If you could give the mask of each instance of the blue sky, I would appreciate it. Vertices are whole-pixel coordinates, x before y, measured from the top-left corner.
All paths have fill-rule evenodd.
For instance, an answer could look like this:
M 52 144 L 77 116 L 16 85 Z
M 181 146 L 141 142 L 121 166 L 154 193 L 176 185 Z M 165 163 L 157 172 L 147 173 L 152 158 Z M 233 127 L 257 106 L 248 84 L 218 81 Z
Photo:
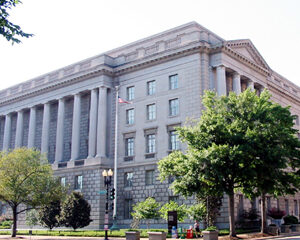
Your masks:
M 1 73 L 0 90 L 73 63 L 140 39 L 183 24 L 194 20 L 226 40 L 247 38 L 251 40 L 271 68 L 291 81 L 300 86 L 300 76 L 299 72 L 300 64 L 300 1 L 296 0 L 189 0 L 182 1 L 176 0 L 108 0 L 23 0 L 23 4 L 11 11 L 11 21 L 21 25 L 24 31 L 35 34 L 33 38 L 23 40 L 22 44 L 13 46 L 4 39 L 0 37 L 0 59 Z

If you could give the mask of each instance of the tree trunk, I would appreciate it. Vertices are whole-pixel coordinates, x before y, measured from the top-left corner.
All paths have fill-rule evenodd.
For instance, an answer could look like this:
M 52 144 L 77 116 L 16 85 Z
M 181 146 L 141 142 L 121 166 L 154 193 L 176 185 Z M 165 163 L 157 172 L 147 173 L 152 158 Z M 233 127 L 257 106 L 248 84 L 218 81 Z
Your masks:
M 264 192 L 261 197 L 261 233 L 267 233 L 266 214 L 265 197 L 266 199 Z
M 229 194 L 229 217 L 230 231 L 230 235 L 228 236 L 232 237 L 236 237 L 235 224 L 234 206 L 234 193 L 233 190 L 231 194 Z
M 12 208 L 13 214 L 13 226 L 11 234 L 11 237 L 16 237 L 17 227 L 17 206 L 13 206 Z

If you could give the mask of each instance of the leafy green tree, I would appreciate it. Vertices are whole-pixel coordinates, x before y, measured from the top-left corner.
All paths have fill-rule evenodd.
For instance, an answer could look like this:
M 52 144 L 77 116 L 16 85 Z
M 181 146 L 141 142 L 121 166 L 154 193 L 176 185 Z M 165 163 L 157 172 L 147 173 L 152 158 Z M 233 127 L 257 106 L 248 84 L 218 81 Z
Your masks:
M 90 205 L 87 200 L 85 200 L 82 194 L 78 192 L 72 192 L 66 199 L 62 204 L 61 209 L 61 216 L 60 221 L 63 225 L 67 227 L 71 227 L 75 230 L 79 228 L 82 228 L 89 225 L 92 221 L 90 217 L 91 208 Z
M 59 200 L 55 201 L 54 201 L 49 204 L 44 206 L 40 209 L 39 210 L 39 220 L 41 224 L 45 227 L 49 228 L 51 230 L 55 227 L 59 227 L 60 225 L 59 218 L 60 220 L 61 208 L 61 201 Z
M 255 120 L 252 124 L 251 128 L 248 132 L 248 137 L 252 141 L 248 141 L 251 151 L 252 149 L 253 163 L 250 169 L 252 177 L 249 182 L 245 181 L 244 193 L 250 198 L 261 196 L 261 215 L 262 225 L 261 232 L 267 232 L 266 221 L 266 194 L 276 197 L 288 194 L 293 194 L 299 190 L 299 183 L 300 175 L 299 169 L 300 165 L 299 161 L 300 157 L 300 143 L 297 136 L 298 130 L 293 129 L 295 117 L 291 113 L 288 107 L 283 107 L 270 101 L 271 94 L 264 92 L 259 99 L 256 95 L 255 100 L 256 107 L 252 115 Z
M 37 150 L 24 148 L 19 148 L 9 152 L 0 152 L 0 201 L 6 202 L 11 207 L 13 216 L 13 226 L 12 237 L 16 237 L 17 219 L 18 214 L 31 209 L 37 208 L 63 196 L 63 190 L 59 181 L 53 177 L 53 171 L 46 158 Z M 24 204 L 26 207 L 19 209 L 20 204 Z
M 159 218 L 159 214 L 158 210 L 160 206 L 160 204 L 153 198 L 149 197 L 143 201 L 138 203 L 133 206 L 133 212 L 130 214 L 132 215 L 134 219 L 141 220 L 145 220 L 147 221 L 147 228 L 149 228 L 149 221 L 146 220 L 154 219 L 158 219 Z
M 188 209 L 188 214 L 190 218 L 190 219 L 200 221 L 206 220 L 205 219 L 207 215 L 207 211 L 205 203 L 196 203 L 198 204 L 191 205 Z
M 37 210 L 36 209 L 32 209 L 26 212 L 26 221 L 25 219 L 26 224 L 32 228 L 34 226 L 38 225 L 39 221 L 39 215 Z
M 24 37 L 28 38 L 32 36 L 33 36 L 33 34 L 29 34 L 22 31 L 21 27 L 15 24 L 14 24 L 8 20 L 9 16 L 10 16 L 8 11 L 13 7 L 17 7 L 17 4 L 23 3 L 19 0 L 1 0 L 0 3 L 0 35 L 1 35 L 13 43 L 19 43 L 21 42 L 18 36 L 20 37 Z
M 177 218 L 179 222 L 183 222 L 187 216 L 187 209 L 186 205 L 182 204 L 183 205 L 178 205 L 176 202 L 172 201 L 170 201 L 170 202 L 163 205 L 159 211 L 161 215 L 161 217 L 167 221 L 168 221 L 168 211 L 177 211 Z
M 266 166 L 263 160 L 263 156 L 257 153 L 257 144 L 261 142 L 262 147 L 268 145 L 268 140 L 271 141 L 272 132 L 277 130 L 270 124 L 261 124 L 265 116 L 273 116 L 279 114 L 278 120 L 288 116 L 286 110 L 279 105 L 270 102 L 270 95 L 265 91 L 259 96 L 252 92 L 249 89 L 238 95 L 231 93 L 227 96 L 218 97 L 214 92 L 206 92 L 203 98 L 204 109 L 200 120 L 192 125 L 178 129 L 179 136 L 182 141 L 187 143 L 188 147 L 186 154 L 179 152 L 174 152 L 159 162 L 160 179 L 164 180 L 170 176 L 174 176 L 175 180 L 171 186 L 175 193 L 180 193 L 185 196 L 190 196 L 195 194 L 197 198 L 201 198 L 209 196 L 221 197 L 225 192 L 229 198 L 229 212 L 230 236 L 236 236 L 235 226 L 234 201 L 234 192 L 238 190 L 250 197 L 255 191 L 260 194 L 260 190 L 255 190 L 259 185 L 259 172 L 257 172 L 261 167 Z M 282 149 L 285 153 L 281 160 L 285 160 L 285 164 L 281 164 L 284 170 L 290 164 L 288 159 L 292 154 L 293 163 L 289 166 L 298 166 L 299 161 L 298 154 L 299 148 L 295 149 L 287 148 L 283 147 Z M 287 188 L 276 187 L 290 184 L 292 180 L 297 179 L 296 174 L 284 174 L 279 176 L 281 177 L 273 180 L 279 181 L 279 185 L 267 192 L 275 192 L 281 189 L 281 194 Z M 265 169 L 266 176 L 275 176 L 268 173 L 274 170 L 270 164 Z M 275 106 L 279 110 L 272 112 L 267 106 Z M 289 134 L 284 134 L 290 138 L 296 136 Z M 272 155 L 273 160 L 274 161 L 277 155 Z M 259 134 L 265 132 L 270 135 Z M 266 129 L 261 129 L 261 125 Z M 290 123 L 287 128 L 291 127 Z

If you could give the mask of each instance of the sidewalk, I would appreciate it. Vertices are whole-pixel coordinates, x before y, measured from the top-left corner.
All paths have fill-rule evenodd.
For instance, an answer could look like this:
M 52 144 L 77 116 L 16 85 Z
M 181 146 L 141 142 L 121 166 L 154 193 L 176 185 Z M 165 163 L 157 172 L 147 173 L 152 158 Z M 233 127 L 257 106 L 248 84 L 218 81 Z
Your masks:
M 19 239 L 38 240 L 90 240 L 97 240 L 104 239 L 104 237 L 75 237 L 55 236 L 28 236 L 20 235 L 15 238 L 11 238 L 10 236 L 6 235 L 0 235 L 0 239 L 3 240 Z M 257 240 L 261 239 L 265 240 L 278 239 L 296 240 L 300 240 L 300 233 L 298 232 L 296 233 L 282 233 L 281 235 L 277 236 L 257 237 L 259 233 L 243 234 L 238 234 L 238 238 L 241 239 L 248 239 Z M 109 237 L 109 240 L 125 240 L 125 238 Z M 221 236 L 217 239 L 220 240 L 225 240 L 229 239 L 228 236 Z M 141 240 L 150 240 L 147 238 L 141 238 Z M 196 239 L 203 239 L 201 238 L 193 238 Z M 171 240 L 171 238 L 168 238 L 168 240 Z

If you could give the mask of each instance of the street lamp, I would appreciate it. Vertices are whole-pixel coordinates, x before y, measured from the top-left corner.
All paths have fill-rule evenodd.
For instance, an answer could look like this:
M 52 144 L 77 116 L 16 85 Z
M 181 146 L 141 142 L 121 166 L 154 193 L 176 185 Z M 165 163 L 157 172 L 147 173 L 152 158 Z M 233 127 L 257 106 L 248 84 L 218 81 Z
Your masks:
M 103 170 L 102 175 L 104 178 L 104 182 L 106 189 L 106 201 L 105 218 L 104 224 L 105 236 L 105 240 L 108 240 L 108 232 L 109 216 L 108 211 L 109 213 L 109 205 L 108 201 L 109 199 L 109 187 L 110 187 L 113 174 L 113 172 L 110 168 L 107 172 L 107 170 Z

